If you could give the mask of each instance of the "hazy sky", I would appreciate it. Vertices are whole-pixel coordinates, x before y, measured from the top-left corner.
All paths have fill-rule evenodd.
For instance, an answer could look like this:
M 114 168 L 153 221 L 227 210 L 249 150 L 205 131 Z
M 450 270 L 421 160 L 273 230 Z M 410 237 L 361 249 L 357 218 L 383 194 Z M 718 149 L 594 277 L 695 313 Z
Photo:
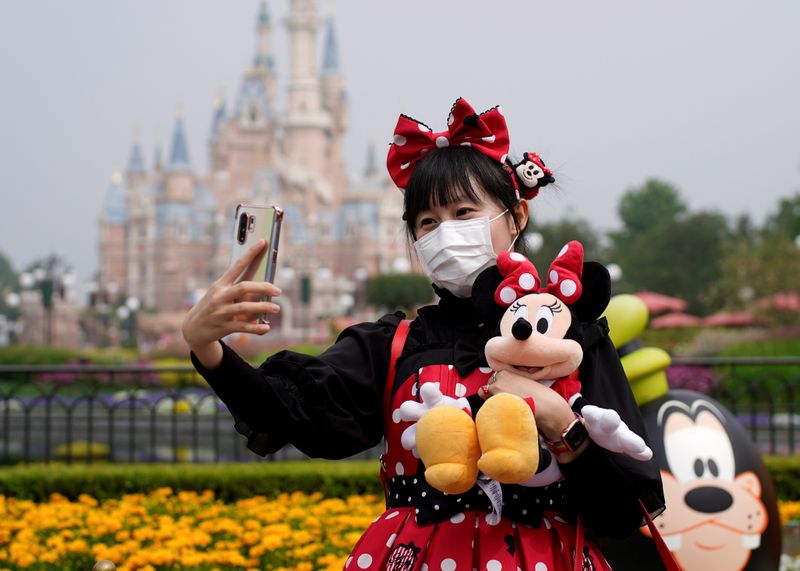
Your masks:
M 580 1 L 575 2 L 408 0 L 400 2 L 340 0 L 335 4 L 340 63 L 348 82 L 352 124 L 345 143 L 349 171 L 361 171 L 370 139 L 379 144 L 381 159 L 399 112 L 405 112 L 442 131 L 452 100 L 462 95 L 480 111 L 501 103 L 510 127 L 512 152 L 538 151 L 555 171 L 562 190 L 544 193 L 534 203 L 538 220 L 580 215 L 604 230 L 617 226 L 616 203 L 624 190 L 652 175 L 676 183 L 693 209 L 716 208 L 729 215 L 750 212 L 758 222 L 784 197 L 800 191 L 800 2 L 710 0 L 702 2 Z M 56 251 L 76 266 L 81 279 L 88 279 L 97 267 L 97 221 L 111 172 L 126 165 L 134 131 L 139 130 L 148 167 L 157 143 L 167 154 L 175 106 L 183 104 L 193 166 L 205 173 L 206 142 L 214 98 L 222 89 L 229 101 L 235 97 L 241 75 L 252 59 L 257 0 L 32 0 L 0 1 L 0 194 L 0 247 L 18 268 L 34 259 Z M 287 74 L 288 45 L 282 23 L 289 0 L 269 1 L 275 27 L 274 47 L 281 81 Z

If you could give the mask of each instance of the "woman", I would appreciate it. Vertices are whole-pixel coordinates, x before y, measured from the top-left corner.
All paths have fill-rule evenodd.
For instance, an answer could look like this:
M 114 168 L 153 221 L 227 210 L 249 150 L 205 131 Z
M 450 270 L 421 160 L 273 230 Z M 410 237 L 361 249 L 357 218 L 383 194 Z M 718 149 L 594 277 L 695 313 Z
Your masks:
M 234 331 L 267 334 L 269 326 L 249 323 L 258 313 L 279 311 L 274 303 L 245 301 L 266 294 L 275 297 L 281 293 L 275 285 L 235 280 L 260 251 L 254 247 L 214 284 L 188 315 L 182 328 L 196 367 L 230 409 L 251 450 L 267 455 L 290 443 L 311 457 L 344 458 L 374 446 L 385 436 L 386 450 L 382 458 L 388 510 L 365 532 L 347 562 L 347 569 L 428 569 L 432 570 L 573 569 L 576 543 L 579 569 L 609 569 L 593 542 L 583 545 L 575 525 L 576 519 L 598 535 L 625 536 L 642 524 L 641 499 L 652 514 L 664 509 L 658 474 L 652 463 L 636 463 L 601 449 L 588 439 L 557 457 L 564 480 L 540 489 L 504 485 L 490 494 L 480 485 L 462 495 L 446 495 L 426 485 L 420 461 L 400 444 L 400 434 L 410 424 L 401 420 L 398 410 L 403 401 L 418 399 L 420 385 L 436 381 L 446 396 L 478 398 L 507 391 L 534 399 L 539 430 L 549 440 L 558 440 L 576 418 L 568 403 L 554 391 L 505 370 L 491 378 L 481 349 L 495 329 L 477 310 L 470 297 L 476 276 L 493 265 L 497 254 L 523 244 L 519 237 L 529 222 L 528 200 L 554 178 L 541 160 L 530 152 L 516 166 L 508 160 L 508 132 L 499 107 L 479 115 L 462 99 L 457 100 L 448 118 L 448 131 L 437 133 L 409 117 L 400 116 L 388 157 L 388 168 L 396 184 L 403 190 L 407 231 L 441 301 L 420 310 L 394 360 L 391 346 L 403 314 L 387 315 L 375 322 L 359 324 L 344 331 L 334 345 L 317 358 L 284 350 L 254 369 L 218 339 Z M 629 426 L 641 433 L 641 422 L 623 375 L 611 390 L 597 392 L 600 405 L 617 408 Z M 606 353 L 603 367 L 620 371 L 618 360 Z M 611 347 L 606 331 L 599 329 L 597 346 Z M 502 517 L 488 517 L 493 510 Z

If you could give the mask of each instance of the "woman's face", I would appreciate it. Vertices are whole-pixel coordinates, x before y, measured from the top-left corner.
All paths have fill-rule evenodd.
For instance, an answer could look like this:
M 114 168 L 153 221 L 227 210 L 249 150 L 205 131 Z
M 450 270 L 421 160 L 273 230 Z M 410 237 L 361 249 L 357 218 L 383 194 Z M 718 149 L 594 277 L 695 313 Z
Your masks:
M 475 202 L 464 196 L 446 205 L 432 205 L 427 209 L 420 212 L 415 221 L 415 236 L 417 240 L 436 229 L 441 222 L 452 220 L 467 220 L 486 216 L 491 220 L 503 212 L 505 208 L 486 195 L 484 191 L 478 188 L 476 192 L 480 201 Z M 513 217 L 510 212 L 490 223 L 491 236 L 493 248 L 496 254 L 508 250 L 517 232 Z M 521 228 L 526 226 L 528 218 L 528 206 L 527 201 L 521 200 L 514 209 Z

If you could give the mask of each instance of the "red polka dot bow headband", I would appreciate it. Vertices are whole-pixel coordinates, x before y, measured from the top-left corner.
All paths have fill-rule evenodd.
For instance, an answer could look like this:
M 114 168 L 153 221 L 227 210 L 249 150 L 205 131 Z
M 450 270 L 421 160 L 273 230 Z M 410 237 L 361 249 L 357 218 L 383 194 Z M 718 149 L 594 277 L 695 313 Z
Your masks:
M 579 241 L 570 241 L 561 250 L 549 269 L 546 284 L 542 284 L 534 264 L 521 254 L 514 252 L 502 252 L 497 259 L 497 265 L 500 272 L 505 278 L 496 289 L 494 298 L 497 304 L 503 307 L 508 307 L 519 298 L 532 293 L 549 293 L 557 297 L 568 305 L 575 303 L 581 297 L 582 291 L 581 277 L 583 268 L 584 249 Z
M 430 150 L 451 146 L 470 146 L 499 163 L 510 174 L 518 199 L 522 188 L 522 198 L 530 199 L 538 194 L 538 189 L 556 180 L 538 155 L 534 153 L 524 153 L 522 161 L 514 165 L 508 160 L 509 138 L 507 126 L 500 106 L 494 107 L 478 115 L 466 100 L 459 98 L 453 105 L 447 120 L 448 130 L 434 133 L 430 127 L 406 115 L 399 116 L 387 159 L 387 165 L 391 178 L 403 192 L 418 161 Z

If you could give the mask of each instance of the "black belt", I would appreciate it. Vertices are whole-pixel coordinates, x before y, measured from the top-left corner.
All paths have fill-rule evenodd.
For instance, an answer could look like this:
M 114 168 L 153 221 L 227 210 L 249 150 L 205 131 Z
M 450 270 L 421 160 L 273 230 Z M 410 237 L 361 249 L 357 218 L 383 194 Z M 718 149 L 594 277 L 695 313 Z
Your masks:
M 387 480 L 387 508 L 398 507 L 415 507 L 417 523 L 424 525 L 442 521 L 466 510 L 492 511 L 491 502 L 485 493 L 476 485 L 466 493 L 456 495 L 446 494 L 429 486 L 422 475 L 397 476 Z M 566 506 L 565 484 L 562 480 L 543 487 L 529 487 L 502 484 L 502 516 L 507 517 L 514 521 L 539 528 L 544 511 L 563 512 Z

